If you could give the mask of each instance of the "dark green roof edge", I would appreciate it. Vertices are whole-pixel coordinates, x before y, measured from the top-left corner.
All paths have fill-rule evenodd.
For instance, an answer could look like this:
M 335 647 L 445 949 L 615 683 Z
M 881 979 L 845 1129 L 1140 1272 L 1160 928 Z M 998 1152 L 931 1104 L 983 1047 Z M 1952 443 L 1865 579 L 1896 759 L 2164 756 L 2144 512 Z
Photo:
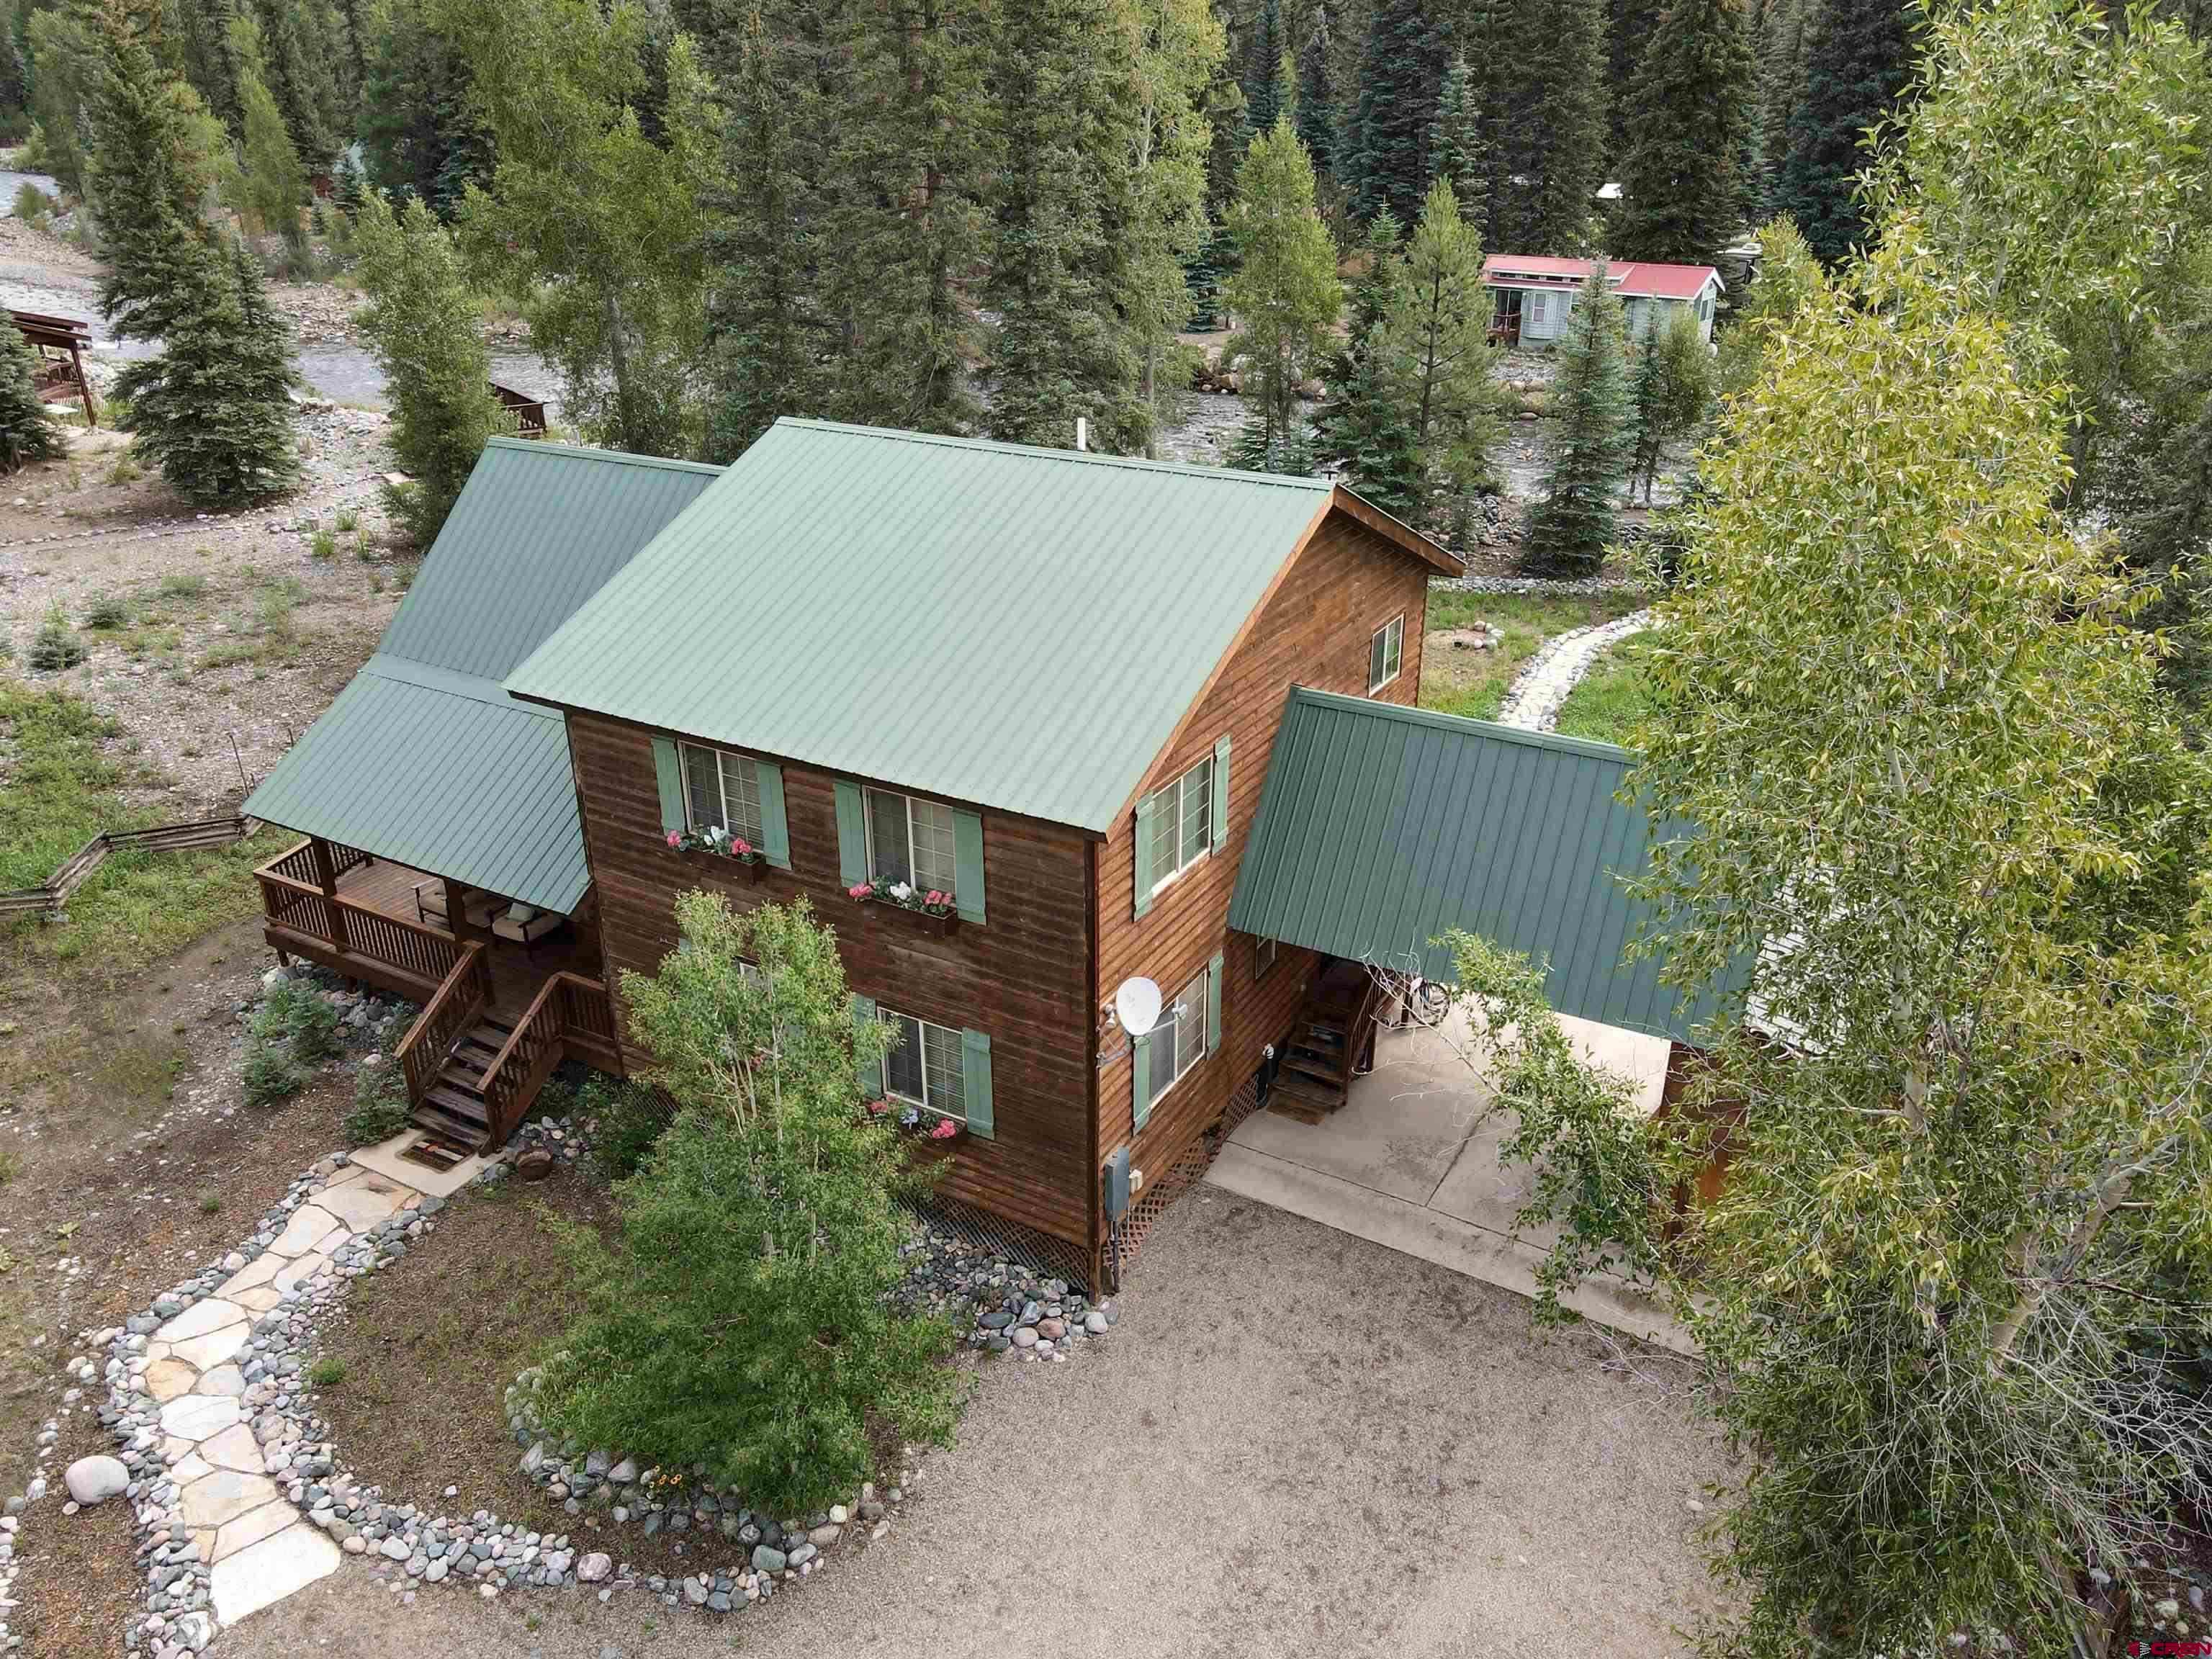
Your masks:
M 1303 686 L 1291 689 L 1291 702 L 1338 708 L 1462 734 L 1474 726 L 1486 738 L 1632 766 L 1640 763 L 1642 757 L 1635 751 L 1598 740 L 1538 731 L 1464 716 L 1382 702 L 1353 695 L 1331 693 Z
M 611 450 L 592 446 L 563 444 L 540 439 L 524 439 L 505 434 L 494 434 L 486 440 L 486 447 L 508 448 L 526 453 L 553 453 L 626 465 L 664 469 L 717 477 L 727 469 L 721 465 Z

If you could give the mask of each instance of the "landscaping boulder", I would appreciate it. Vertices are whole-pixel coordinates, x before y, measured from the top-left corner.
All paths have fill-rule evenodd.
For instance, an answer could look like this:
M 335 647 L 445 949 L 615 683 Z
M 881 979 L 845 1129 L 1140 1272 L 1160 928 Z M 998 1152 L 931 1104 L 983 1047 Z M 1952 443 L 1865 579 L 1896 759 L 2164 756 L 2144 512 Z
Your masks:
M 545 1179 L 553 1170 L 553 1158 L 551 1153 L 542 1146 L 533 1146 L 519 1155 L 515 1161 L 516 1174 L 525 1182 L 533 1182 Z
M 129 1471 L 120 1461 L 110 1455 L 100 1455 L 81 1458 L 70 1465 L 64 1474 L 64 1483 L 71 1498 L 82 1506 L 93 1506 L 125 1492 L 130 1480 Z

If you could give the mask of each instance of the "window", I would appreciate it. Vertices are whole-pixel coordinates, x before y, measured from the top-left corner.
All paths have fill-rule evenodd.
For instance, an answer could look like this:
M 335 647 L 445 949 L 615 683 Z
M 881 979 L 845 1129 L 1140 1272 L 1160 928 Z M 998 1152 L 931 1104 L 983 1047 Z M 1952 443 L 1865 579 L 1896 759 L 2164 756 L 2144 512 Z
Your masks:
M 1396 678 L 1401 672 L 1404 618 L 1402 614 L 1378 629 L 1371 638 L 1368 692 L 1371 695 L 1387 686 Z
M 1154 892 L 1209 852 L 1212 839 L 1212 810 L 1214 759 L 1210 757 L 1155 793 L 1152 830 L 1152 866 Z
M 1259 939 L 1255 941 L 1254 975 L 1255 981 L 1265 977 L 1275 964 L 1278 952 L 1278 941 L 1273 939 Z
M 908 795 L 869 788 L 866 792 L 869 873 L 876 880 L 908 883 L 922 890 L 956 891 L 957 877 L 956 836 L 952 810 L 937 803 Z
M 1209 969 L 1202 969 L 1182 989 L 1149 1034 L 1150 1100 L 1153 1104 L 1205 1054 Z
M 962 1032 L 884 1009 L 878 1016 L 892 1027 L 897 1042 L 884 1059 L 884 1081 L 888 1095 L 937 1115 L 964 1121 L 966 1117 Z
M 680 745 L 684 786 L 687 826 L 695 834 L 718 828 L 757 848 L 763 845 L 763 821 L 757 771 L 750 757 L 685 743 Z

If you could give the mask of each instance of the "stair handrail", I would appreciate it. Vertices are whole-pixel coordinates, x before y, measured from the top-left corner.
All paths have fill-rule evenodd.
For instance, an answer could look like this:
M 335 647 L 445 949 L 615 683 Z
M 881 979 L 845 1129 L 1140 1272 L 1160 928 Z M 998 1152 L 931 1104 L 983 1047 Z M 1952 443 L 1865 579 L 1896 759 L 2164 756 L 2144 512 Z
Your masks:
M 464 943 L 458 959 L 395 1049 L 393 1058 L 403 1068 L 410 1107 L 420 1105 L 460 1031 L 467 1029 L 489 998 L 489 988 L 482 941 L 472 940 Z
M 556 1062 L 566 1048 L 562 1041 L 565 1025 L 560 1001 L 562 975 L 556 974 L 545 981 L 481 1078 L 477 1089 L 485 1103 L 489 1146 L 502 1144 L 526 1103 L 522 1092 L 532 1086 L 533 1073 L 538 1083 L 544 1080 L 540 1066 L 550 1048 Z M 507 1068 L 519 1050 L 526 1056 L 512 1076 Z

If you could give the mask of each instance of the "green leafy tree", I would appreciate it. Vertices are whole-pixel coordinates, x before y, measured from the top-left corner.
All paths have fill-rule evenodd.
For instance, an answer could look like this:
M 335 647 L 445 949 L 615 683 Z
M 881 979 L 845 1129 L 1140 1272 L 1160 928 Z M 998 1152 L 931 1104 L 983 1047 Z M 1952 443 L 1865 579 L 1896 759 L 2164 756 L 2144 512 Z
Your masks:
M 802 100 L 794 108 L 793 52 L 788 41 L 770 35 L 757 6 L 742 25 L 736 64 L 726 88 L 728 118 L 724 129 L 724 176 L 710 194 L 714 275 L 708 303 L 713 385 L 706 458 L 720 463 L 733 459 L 782 414 L 813 414 L 823 404 L 822 368 L 832 336 L 811 285 L 820 218 L 815 181 L 804 153 L 808 112 Z
M 993 40 L 991 17 L 982 0 L 854 0 L 837 40 L 854 77 L 841 121 L 822 273 L 842 343 L 835 379 L 840 413 L 848 418 L 924 431 L 961 433 L 974 430 L 981 414 L 969 372 L 983 350 L 971 280 L 986 259 L 989 240 L 988 190 L 994 170 L 994 131 L 985 85 Z
M 4 315 L 0 315 L 0 471 L 13 471 L 34 460 L 46 459 L 61 453 L 64 441 L 61 428 L 38 394 L 33 379 L 37 356 L 22 335 Z
M 2073 535 L 2052 510 L 2066 468 L 2055 399 L 2021 378 L 2005 326 L 1959 306 L 1948 282 L 1887 251 L 1847 292 L 1817 299 L 1774 338 L 1752 392 L 1730 405 L 1690 520 L 1686 571 L 1649 661 L 1657 711 L 1636 785 L 1666 825 L 1645 891 L 1670 974 L 1743 1010 L 1741 964 L 1773 943 L 1753 981 L 1766 1025 L 1790 1040 L 1718 1042 L 1699 1101 L 1738 1103 L 1727 1187 L 1685 1241 L 1702 1272 L 1683 1309 L 1705 1357 L 1720 1419 L 1756 1462 L 1720 1524 L 1745 1602 L 1708 1646 L 1720 1655 L 1926 1653 L 2088 1651 L 2094 1624 L 2075 1587 L 2091 1565 L 2128 1584 L 2177 1506 L 2202 1504 L 2212 1447 L 2203 1401 L 2145 1332 L 2203 1330 L 2209 1239 L 2204 781 L 2155 688 L 2154 653 L 2104 551 Z
M 659 142 L 644 129 L 640 112 L 647 93 L 648 20 L 632 0 L 604 9 L 593 0 L 447 0 L 443 21 L 468 52 L 475 94 L 493 134 L 496 160 L 491 190 L 470 189 L 464 199 L 465 243 L 480 281 L 507 292 L 529 322 L 534 345 L 562 374 L 564 405 L 592 438 L 632 453 L 672 456 L 694 454 L 703 442 L 707 270 L 702 191 L 720 155 L 717 115 L 689 37 L 677 36 L 667 53 Z
M 1344 301 L 1332 241 L 1316 211 L 1312 165 L 1286 119 L 1254 141 L 1238 173 L 1238 198 L 1231 222 L 1241 263 L 1227 286 L 1229 302 L 1240 326 L 1234 346 L 1251 364 L 1261 407 L 1261 430 L 1268 440 L 1304 429 L 1297 410 L 1300 386 L 1323 362 Z
M 1362 57 L 1352 121 L 1346 135 L 1346 179 L 1352 217 L 1363 225 L 1386 207 L 1404 224 L 1416 217 L 1433 171 L 1429 155 L 1430 131 L 1443 82 L 1445 58 L 1444 35 L 1425 0 L 1375 0 Z
M 1316 453 L 1343 468 L 1348 484 L 1364 500 L 1407 523 L 1419 522 L 1426 506 L 1425 481 L 1405 392 L 1408 375 L 1403 343 L 1382 327 L 1401 283 L 1402 228 L 1386 208 L 1368 226 L 1365 268 L 1353 293 L 1346 345 L 1331 360 L 1327 378 L 1329 396 L 1316 417 Z
M 1139 396 L 1146 413 L 1145 448 L 1156 453 L 1158 431 L 1175 390 L 1163 384 L 1160 372 L 1177 334 L 1189 322 L 1194 298 L 1186 272 L 1202 255 L 1214 233 L 1206 211 L 1206 166 L 1212 135 L 1201 106 L 1206 90 L 1226 57 L 1226 34 L 1207 0 L 1139 0 L 1129 21 L 1135 38 L 1133 102 L 1127 128 L 1125 161 L 1134 209 L 1120 241 L 1124 272 L 1115 285 L 1139 356 Z
M 1779 216 L 1760 227 L 1757 235 L 1762 252 L 1755 276 L 1717 339 L 1716 351 L 1717 392 L 1723 398 L 1740 395 L 1748 390 L 1759 374 L 1769 338 L 1794 319 L 1808 301 L 1825 291 L 1825 279 L 1818 259 L 1790 221 Z
M 946 1439 L 956 1412 L 956 1376 L 945 1364 L 953 1334 L 942 1319 L 900 1317 L 890 1306 L 908 1230 L 895 1200 L 915 1182 L 892 1128 L 863 1113 L 860 1077 L 890 1047 L 889 1027 L 872 1024 L 856 1032 L 834 939 L 800 902 L 733 915 L 722 898 L 691 891 L 676 902 L 683 944 L 652 976 L 625 973 L 622 990 L 634 1041 L 658 1058 L 647 1079 L 677 1103 L 677 1115 L 635 1174 L 617 1186 L 621 1236 L 610 1248 L 582 1231 L 572 1241 L 584 1273 L 586 1305 L 541 1378 L 539 1407 L 555 1430 L 673 1469 L 699 1466 L 763 1512 L 805 1513 L 849 1498 L 875 1470 L 870 1432 L 878 1425 L 906 1438 Z
M 1420 522 L 1447 520 L 1468 493 L 1492 482 L 1490 453 L 1504 435 L 1500 392 L 1492 372 L 1500 350 L 1487 337 L 1492 301 L 1482 281 L 1484 258 L 1478 234 L 1462 217 L 1454 186 L 1440 177 L 1430 188 L 1401 262 L 1397 266 L 1382 327 L 1403 368 L 1407 417 L 1429 492 L 1443 499 L 1422 513 Z
M 381 197 L 370 196 L 356 218 L 357 278 L 368 300 L 356 318 L 384 371 L 392 401 L 391 443 L 410 481 L 396 502 L 412 540 L 424 548 L 434 538 L 489 437 L 507 422 L 489 388 L 489 366 L 478 297 L 471 288 L 454 240 L 421 198 L 410 198 L 397 214 Z
M 55 178 L 65 194 L 86 200 L 91 193 L 82 131 L 99 82 L 102 57 L 102 15 L 99 0 L 63 0 L 63 3 L 29 12 L 25 19 L 26 57 L 36 70 L 30 78 L 33 157 L 40 167 Z
M 1620 164 L 1623 201 L 1613 240 L 1625 258 L 1692 264 L 1710 263 L 1741 228 L 1747 191 L 1739 172 L 1753 93 L 1753 65 L 1743 0 L 1674 0 L 1659 21 L 1632 85 L 1627 153 Z
M 264 231 L 281 234 L 288 243 L 298 246 L 304 240 L 299 209 L 307 192 L 306 178 L 279 110 L 263 78 L 263 56 L 259 27 L 249 15 L 234 15 L 230 25 L 232 52 L 237 65 L 237 91 L 243 113 L 243 202 L 249 221 Z
M 1913 256 L 1928 263 L 1958 305 L 1989 308 L 2012 325 L 2019 359 L 2032 380 L 2063 376 L 2072 387 L 2082 416 L 2070 433 L 2077 491 L 2094 499 L 2107 434 L 2127 431 L 2119 406 L 2129 397 L 2129 362 L 2156 317 L 2152 300 L 2203 212 L 2207 179 L 2200 153 L 2212 95 L 2202 46 L 2175 23 L 2137 8 L 2119 30 L 2088 0 L 1994 0 L 1991 4 L 1931 15 L 1924 28 L 1922 63 L 1901 112 L 1882 127 L 1882 157 L 1869 182 L 1868 210 L 1885 241 L 1895 242 L 1909 222 Z
M 300 467 L 292 428 L 290 395 L 298 384 L 289 326 L 267 300 L 260 264 L 241 243 L 225 249 L 190 238 L 181 243 L 174 292 L 167 306 L 161 355 L 127 364 L 116 382 L 117 395 L 128 402 L 135 449 L 150 459 L 178 492 L 198 504 L 222 505 L 258 500 L 286 489 L 296 481 Z
M 1531 569 L 1540 574 L 1572 577 L 1595 574 L 1615 534 L 1616 495 L 1629 459 L 1633 436 L 1632 402 L 1626 360 L 1621 301 L 1613 290 L 1607 263 L 1601 258 L 1578 295 L 1556 350 L 1557 368 L 1551 390 L 1553 463 L 1544 497 L 1530 513 L 1527 561 Z
M 1713 406 L 1716 375 L 1714 359 L 1695 318 L 1686 307 L 1673 307 L 1663 322 L 1654 324 L 1637 349 L 1632 378 L 1633 435 L 1630 475 L 1632 490 L 1640 482 L 1647 507 L 1651 504 L 1656 477 L 1668 444 L 1696 432 Z
M 1790 216 L 1819 258 L 1832 267 L 1868 239 L 1856 195 L 1856 177 L 1871 163 L 1865 135 L 1889 119 L 1911 71 L 1911 15 L 1900 0 L 1812 0 L 1814 9 L 1804 47 L 1806 63 L 1799 105 L 1790 118 L 1787 149 L 1776 158 L 1778 170 L 1773 198 L 1776 210 Z

